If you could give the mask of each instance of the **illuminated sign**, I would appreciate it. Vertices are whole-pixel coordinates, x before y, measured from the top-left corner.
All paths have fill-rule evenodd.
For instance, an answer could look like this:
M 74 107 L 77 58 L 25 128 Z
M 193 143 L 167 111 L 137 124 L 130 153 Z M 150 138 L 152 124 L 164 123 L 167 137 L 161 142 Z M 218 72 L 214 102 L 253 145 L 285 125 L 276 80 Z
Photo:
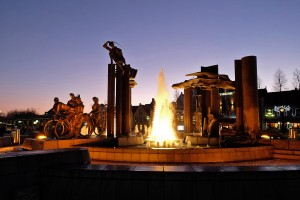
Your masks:
M 287 106 L 283 105 L 281 106 L 274 106 L 274 109 L 272 109 L 276 112 L 287 112 L 291 110 L 290 106 Z

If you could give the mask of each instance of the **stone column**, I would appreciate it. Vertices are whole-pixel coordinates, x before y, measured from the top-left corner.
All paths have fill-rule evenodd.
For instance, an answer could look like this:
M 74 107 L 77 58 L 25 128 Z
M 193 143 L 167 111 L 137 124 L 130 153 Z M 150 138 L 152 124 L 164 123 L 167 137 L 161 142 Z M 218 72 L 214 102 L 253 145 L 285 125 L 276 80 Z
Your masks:
M 122 68 L 124 69 L 123 73 L 123 82 L 122 89 L 123 87 L 122 94 L 122 100 L 123 98 L 122 107 L 122 135 L 125 136 L 129 136 L 130 130 L 130 105 L 130 89 L 129 85 L 130 75 L 130 66 L 128 65 L 126 65 Z
M 207 120 L 207 114 L 208 116 L 207 110 L 208 112 L 207 107 L 207 91 L 205 90 L 201 90 L 201 105 L 202 121 L 202 131 L 203 133 L 206 129 L 207 121 L 205 122 L 205 118 Z
M 117 65 L 116 76 L 116 133 L 117 137 L 121 136 L 122 134 L 122 108 L 123 94 L 122 95 L 123 86 L 122 88 L 123 82 L 123 67 L 121 67 Z
M 129 87 L 130 85 L 129 90 L 129 133 L 131 133 L 133 131 L 132 126 L 133 119 L 132 114 L 132 97 L 131 99 L 132 93 L 132 89 L 130 81 L 129 83 Z
M 219 109 L 220 105 L 219 100 L 219 88 L 212 88 L 211 91 L 211 100 L 210 98 L 211 104 L 211 109 L 210 111 L 216 118 L 219 114 Z
M 184 91 L 184 132 L 187 133 L 191 133 L 193 129 L 192 128 L 192 88 L 185 88 Z
M 205 94 L 206 99 L 205 97 L 206 103 L 206 115 L 207 115 L 211 113 L 211 98 L 212 94 L 211 96 L 211 90 L 206 90 L 204 91 L 206 95 Z M 206 117 L 208 116 L 204 116 Z
M 242 65 L 241 60 L 235 60 L 235 89 L 236 87 L 235 94 L 236 113 L 236 121 L 237 131 L 240 132 L 244 132 L 243 128 L 243 97 L 242 86 L 243 82 L 242 75 Z
M 241 59 L 242 65 L 242 80 L 243 112 L 243 116 L 244 130 L 245 132 L 250 134 L 252 138 L 255 138 L 259 130 L 259 113 L 258 100 L 257 79 L 257 65 L 256 56 L 246 56 L 248 57 L 244 57 Z
M 108 86 L 107 107 L 107 137 L 112 138 L 110 137 L 114 137 L 114 111 L 115 87 L 115 64 L 108 64 Z

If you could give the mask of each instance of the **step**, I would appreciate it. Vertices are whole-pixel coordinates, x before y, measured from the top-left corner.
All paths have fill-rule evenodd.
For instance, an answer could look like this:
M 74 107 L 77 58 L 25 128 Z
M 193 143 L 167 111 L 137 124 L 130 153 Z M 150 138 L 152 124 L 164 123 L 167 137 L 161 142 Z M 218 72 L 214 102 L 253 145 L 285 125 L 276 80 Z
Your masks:
M 282 154 L 274 153 L 273 156 L 273 158 L 283 159 L 296 160 L 300 160 L 300 155 L 288 154 Z
M 295 150 L 279 149 L 274 149 L 273 152 L 273 158 L 288 159 L 296 160 L 300 160 L 300 152 L 299 150 Z
M 275 149 L 274 148 L 273 153 L 279 154 L 283 154 L 296 155 L 300 155 L 300 150 L 293 150 L 279 149 Z

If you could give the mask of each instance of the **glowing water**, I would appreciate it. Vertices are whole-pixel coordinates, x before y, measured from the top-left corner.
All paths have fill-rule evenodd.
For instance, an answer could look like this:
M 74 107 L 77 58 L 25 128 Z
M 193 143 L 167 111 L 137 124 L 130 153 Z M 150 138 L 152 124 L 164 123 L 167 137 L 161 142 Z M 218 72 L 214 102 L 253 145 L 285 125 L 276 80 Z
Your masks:
M 173 119 L 174 115 L 171 109 L 170 108 L 170 96 L 166 86 L 164 75 L 164 71 L 162 69 L 159 74 L 158 81 L 158 93 L 156 98 L 155 101 L 156 102 L 155 107 L 153 123 L 152 128 L 150 135 L 150 138 L 157 143 L 163 145 L 163 143 L 167 143 L 178 140 L 177 139 L 177 137 L 175 129 L 173 125 Z

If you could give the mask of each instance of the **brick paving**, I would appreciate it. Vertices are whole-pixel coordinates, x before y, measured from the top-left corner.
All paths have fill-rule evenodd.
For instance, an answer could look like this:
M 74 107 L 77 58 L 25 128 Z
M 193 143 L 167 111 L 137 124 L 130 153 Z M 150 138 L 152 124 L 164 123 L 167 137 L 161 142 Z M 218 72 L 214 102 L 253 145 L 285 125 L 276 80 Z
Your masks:
M 92 164 L 107 165 L 111 164 L 114 165 L 138 165 L 153 166 L 162 165 L 166 166 L 183 165 L 205 166 L 265 166 L 292 165 L 300 165 L 300 160 L 296 160 L 278 159 L 268 159 L 266 160 L 244 161 L 240 162 L 232 162 L 212 163 L 199 163 L 191 164 L 179 163 L 175 164 L 173 163 L 165 163 L 161 164 L 155 163 L 135 163 L 119 162 L 115 162 L 97 161 L 93 161 L 92 159 Z

